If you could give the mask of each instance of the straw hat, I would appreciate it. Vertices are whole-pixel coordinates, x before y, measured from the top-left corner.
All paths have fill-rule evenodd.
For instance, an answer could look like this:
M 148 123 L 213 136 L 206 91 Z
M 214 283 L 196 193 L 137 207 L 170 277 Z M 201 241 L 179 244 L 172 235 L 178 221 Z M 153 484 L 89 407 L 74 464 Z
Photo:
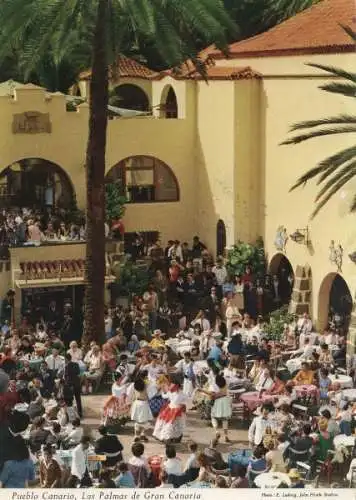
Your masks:
M 289 472 L 289 474 L 288 474 L 290 479 L 292 479 L 299 480 L 301 477 L 299 472 L 296 468 L 292 468 Z

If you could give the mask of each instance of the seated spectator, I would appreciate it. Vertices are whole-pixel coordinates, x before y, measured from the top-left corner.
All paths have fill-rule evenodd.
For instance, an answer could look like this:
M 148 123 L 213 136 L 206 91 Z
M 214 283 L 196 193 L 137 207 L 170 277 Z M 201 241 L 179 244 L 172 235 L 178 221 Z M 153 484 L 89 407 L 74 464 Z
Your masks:
M 83 376 L 84 378 L 82 390 L 84 394 L 93 392 L 93 383 L 97 382 L 101 379 L 103 372 L 103 363 L 102 354 L 99 346 L 95 345 L 92 350 L 92 353 L 90 357 L 87 365 L 87 369 Z
M 62 444 L 64 448 L 69 449 L 67 448 L 72 448 L 76 446 L 80 443 L 82 438 L 84 434 L 84 431 L 82 427 L 81 428 L 81 423 L 79 417 L 72 422 L 72 428 L 64 439 Z
M 311 432 L 311 426 L 308 424 L 303 424 L 302 431 L 301 435 L 297 435 L 291 436 L 290 440 L 290 444 L 285 451 L 285 455 L 287 458 L 290 466 L 294 467 L 298 461 L 302 462 L 306 462 L 310 459 L 310 455 L 311 449 L 313 445 L 313 441 L 310 436 Z
M 295 385 L 312 385 L 314 382 L 314 372 L 309 368 L 309 364 L 307 362 L 303 362 L 301 368 L 292 380 L 291 382 Z
M 217 488 L 229 488 L 229 486 L 226 478 L 222 476 L 217 476 L 215 480 L 214 487 Z
M 54 459 L 53 454 L 53 450 L 52 445 L 48 444 L 43 447 L 43 455 L 40 461 L 39 470 L 40 482 L 41 488 L 59 488 L 61 485 L 62 476 L 62 472 L 58 462 Z
M 325 344 L 321 346 L 321 354 L 320 352 L 319 362 L 321 365 L 328 366 L 328 367 L 333 364 L 334 361 L 330 349 L 329 351 L 329 346 L 326 344 Z
M 109 469 L 105 469 L 100 471 L 99 476 L 99 483 L 98 487 L 100 488 L 107 489 L 112 489 L 116 488 L 116 484 L 114 480 L 112 478 L 112 471 Z
M 271 435 L 265 439 L 263 443 L 265 448 L 268 450 L 265 456 L 268 470 L 272 472 L 282 472 L 282 473 L 286 472 L 286 465 L 283 456 L 282 450 L 278 449 L 278 440 Z
M 122 461 L 122 455 L 123 447 L 116 435 L 108 433 L 108 429 L 104 426 L 100 426 L 98 430 L 101 436 L 95 443 L 95 452 L 99 455 L 106 455 L 106 460 L 105 465 L 108 467 L 114 467 L 117 463 Z
M 48 438 L 50 434 L 49 430 L 44 428 L 46 422 L 43 417 L 35 417 L 32 428 L 30 432 L 29 440 L 31 452 L 35 454 L 40 451 L 42 445 L 46 443 Z
M 176 448 L 172 445 L 167 445 L 166 448 L 166 459 L 163 463 L 163 468 L 166 472 L 168 476 L 171 475 L 180 476 L 183 472 L 182 462 L 176 455 Z
M 340 431 L 338 423 L 333 419 L 331 414 L 329 410 L 327 409 L 326 409 L 321 412 L 321 416 L 326 419 L 328 424 L 327 429 L 328 432 L 334 436 L 340 433 Z
M 127 463 L 121 462 L 118 467 L 119 473 L 118 477 L 115 480 L 115 484 L 117 488 L 135 488 L 136 486 L 135 481 L 133 475 L 129 470 L 128 465 Z
M 249 486 L 248 480 L 247 477 L 247 467 L 240 464 L 237 468 L 236 474 L 237 478 L 232 481 L 231 488 L 248 488 Z
M 262 474 L 268 471 L 267 463 L 264 452 L 263 447 L 259 446 L 255 448 L 253 455 L 249 461 L 248 470 L 247 476 L 250 487 L 255 487 L 254 483 L 255 479 L 258 475 Z
M 285 384 L 283 380 L 280 377 L 278 371 L 275 375 L 274 380 L 272 386 L 268 389 L 266 390 L 266 394 L 276 395 L 280 395 L 284 394 L 285 390 Z
M 147 487 L 150 473 L 150 470 L 147 459 L 144 455 L 145 449 L 144 445 L 140 441 L 136 441 L 132 446 L 131 450 L 132 452 L 132 456 L 129 460 L 128 465 L 129 470 L 132 474 L 134 478 L 135 483 L 138 488 L 143 488 Z
M 48 435 L 46 443 L 56 447 L 58 449 L 60 448 L 63 438 L 61 425 L 58 422 L 54 421 L 53 423 L 52 421 L 52 426 L 49 430 L 50 434 Z
M 17 489 L 22 488 L 26 488 L 29 486 L 29 482 L 35 480 L 35 469 L 33 461 L 30 458 L 28 447 L 22 437 L 17 436 L 14 445 L 13 455 L 12 459 L 5 462 L 0 474 L 0 488 Z
M 162 470 L 159 477 L 160 481 L 160 482 L 159 488 L 167 488 L 171 489 L 174 488 L 174 485 L 170 483 L 169 482 L 169 477 L 168 473 L 164 470 Z
M 198 447 L 197 443 L 193 442 L 192 441 L 189 445 L 189 450 L 191 453 L 189 456 L 185 465 L 184 471 L 186 472 L 192 469 L 199 469 L 198 456 Z
M 304 482 L 303 482 L 299 472 L 297 469 L 291 469 L 288 474 L 291 481 L 291 485 L 290 488 L 303 488 L 305 487 Z
M 337 416 L 336 419 L 339 423 L 339 426 L 341 434 L 346 434 L 344 435 L 350 436 L 352 431 L 352 404 L 351 402 L 347 402 L 343 409 L 339 411 Z
M 217 436 L 211 441 L 210 446 L 205 449 L 204 451 L 204 455 L 206 459 L 208 464 L 215 469 L 219 470 L 223 470 L 227 468 L 227 465 L 222 455 L 217 449 L 217 448 L 219 441 L 219 434 L 217 434 Z

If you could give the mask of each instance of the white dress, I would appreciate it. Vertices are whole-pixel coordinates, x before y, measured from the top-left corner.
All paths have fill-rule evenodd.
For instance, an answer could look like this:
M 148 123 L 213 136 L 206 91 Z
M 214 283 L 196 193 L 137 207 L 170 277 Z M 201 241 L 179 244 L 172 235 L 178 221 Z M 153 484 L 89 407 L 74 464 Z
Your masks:
M 215 400 L 211 411 L 211 417 L 217 419 L 227 420 L 231 418 L 232 414 L 232 401 L 230 397 L 226 395 Z
M 135 421 L 138 424 L 145 424 L 154 419 L 153 418 L 146 393 L 141 393 L 135 392 L 135 399 L 132 405 L 131 412 L 131 420 Z
M 161 441 L 167 441 L 173 439 L 177 439 L 182 437 L 184 432 L 186 420 L 185 406 L 187 403 L 187 398 L 183 392 L 179 391 L 175 392 L 169 392 L 161 396 L 170 400 L 169 404 L 161 410 L 157 418 L 153 434 L 155 438 Z

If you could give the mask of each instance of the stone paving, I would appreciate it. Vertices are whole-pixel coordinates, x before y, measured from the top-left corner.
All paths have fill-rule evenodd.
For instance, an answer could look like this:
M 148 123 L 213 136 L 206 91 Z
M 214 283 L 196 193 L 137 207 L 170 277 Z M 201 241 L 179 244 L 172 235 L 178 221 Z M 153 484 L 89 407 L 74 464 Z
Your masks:
M 188 445 L 189 441 L 194 441 L 198 443 L 200 449 L 204 449 L 209 443 L 214 434 L 212 429 L 206 421 L 202 421 L 194 410 L 188 413 L 186 430 L 184 436 L 183 442 L 176 446 L 180 457 L 184 459 L 189 455 Z M 97 436 L 97 430 L 100 424 L 101 414 L 103 405 L 108 396 L 106 395 L 89 395 L 82 398 L 84 409 L 84 416 L 83 423 L 88 432 L 90 432 L 94 438 Z M 247 430 L 242 428 L 241 423 L 232 421 L 229 437 L 232 442 L 228 444 L 222 442 L 219 446 L 219 451 L 224 454 L 228 454 L 231 450 L 248 447 Z M 123 427 L 122 432 L 118 436 L 124 447 L 124 457 L 129 459 L 131 445 L 133 441 L 133 423 L 129 422 Z M 149 442 L 145 444 L 146 452 L 146 456 L 164 454 L 164 446 L 151 437 L 152 429 L 150 429 L 147 434 Z

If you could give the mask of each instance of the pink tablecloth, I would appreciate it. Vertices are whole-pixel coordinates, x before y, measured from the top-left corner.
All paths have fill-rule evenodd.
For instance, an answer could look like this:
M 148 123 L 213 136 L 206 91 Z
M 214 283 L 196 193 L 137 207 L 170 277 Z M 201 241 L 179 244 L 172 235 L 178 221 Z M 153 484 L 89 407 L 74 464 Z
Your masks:
M 296 393 L 298 396 L 307 395 L 316 395 L 318 392 L 318 388 L 314 385 L 296 385 L 295 388 Z
M 240 398 L 240 400 L 244 402 L 247 406 L 250 411 L 253 411 L 261 405 L 267 402 L 273 401 L 276 398 L 278 398 L 278 396 L 262 393 L 261 397 L 259 392 L 250 392 L 243 394 Z

